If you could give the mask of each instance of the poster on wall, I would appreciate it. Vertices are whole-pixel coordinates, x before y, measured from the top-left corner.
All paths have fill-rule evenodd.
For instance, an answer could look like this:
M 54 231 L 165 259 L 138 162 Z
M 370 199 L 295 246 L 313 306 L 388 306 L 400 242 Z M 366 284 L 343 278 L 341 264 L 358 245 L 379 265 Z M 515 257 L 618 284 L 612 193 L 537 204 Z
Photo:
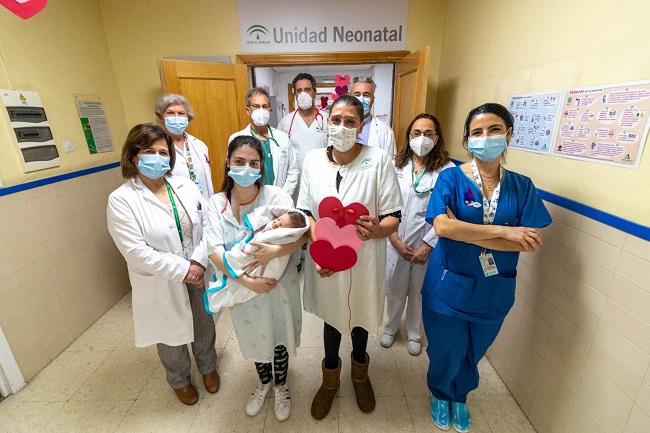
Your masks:
M 510 97 L 508 108 L 514 118 L 513 136 L 509 144 L 511 148 L 546 154 L 550 152 L 555 139 L 557 128 L 559 109 L 562 103 L 562 91 L 543 93 L 514 95 Z
M 245 53 L 281 53 L 310 52 L 365 51 L 406 50 L 406 36 L 408 12 L 408 0 L 377 1 L 371 0 L 357 0 L 352 6 L 349 1 L 337 0 L 326 2 L 311 0 L 304 0 L 298 3 L 292 0 L 275 0 L 271 2 L 259 0 L 238 0 L 241 46 L 241 51 Z
M 559 129 L 552 152 L 558 156 L 628 167 L 638 168 L 648 132 L 650 111 L 650 80 L 637 82 L 568 89 L 565 94 L 560 115 Z
M 86 141 L 90 154 L 94 154 L 113 151 L 113 146 L 106 116 L 102 102 L 98 96 L 82 95 L 74 95 L 75 101 Z

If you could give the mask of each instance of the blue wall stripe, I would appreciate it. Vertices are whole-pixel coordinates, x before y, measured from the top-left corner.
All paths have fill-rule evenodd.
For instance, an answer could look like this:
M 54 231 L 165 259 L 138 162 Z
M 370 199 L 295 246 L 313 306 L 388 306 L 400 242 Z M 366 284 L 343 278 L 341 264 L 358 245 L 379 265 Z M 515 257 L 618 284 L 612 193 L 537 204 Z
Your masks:
M 108 164 L 63 174 L 24 183 L 8 187 L 0 188 L 0 197 L 51 184 L 56 183 L 75 178 L 107 170 L 120 166 L 120 162 L 114 162 Z
M 597 221 L 648 241 L 650 241 L 650 227 L 642 225 L 586 205 L 544 190 L 538 189 L 539 194 L 542 199 Z M 461 165 L 463 161 L 451 159 L 457 165 Z

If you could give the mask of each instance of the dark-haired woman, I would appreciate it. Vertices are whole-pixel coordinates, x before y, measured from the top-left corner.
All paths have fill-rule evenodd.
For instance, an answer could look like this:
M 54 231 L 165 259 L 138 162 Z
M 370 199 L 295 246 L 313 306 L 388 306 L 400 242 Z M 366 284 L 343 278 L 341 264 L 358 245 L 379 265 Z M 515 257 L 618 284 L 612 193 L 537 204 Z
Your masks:
M 233 281 L 259 294 L 248 301 L 231 307 L 230 313 L 241 352 L 246 359 L 254 362 L 259 377 L 259 381 L 246 406 L 246 413 L 253 417 L 262 411 L 265 397 L 274 388 L 276 420 L 283 421 L 289 417 L 291 409 L 290 394 L 286 383 L 289 355 L 295 356 L 301 333 L 301 303 L 297 267 L 300 256 L 298 251 L 305 239 L 301 239 L 293 243 L 285 245 L 250 244 L 258 248 L 248 270 L 264 265 L 274 258 L 289 254 L 291 258 L 282 277 L 278 280 L 261 277 L 252 277 L 245 273 Z M 223 273 L 227 272 L 221 255 L 238 242 L 250 236 L 251 232 L 242 218 L 259 206 L 272 205 L 294 207 L 290 196 L 278 186 L 263 185 L 264 172 L 262 146 L 256 138 L 249 136 L 237 136 L 229 143 L 222 191 L 211 198 L 208 207 L 208 221 L 205 234 L 209 259 Z
M 190 380 L 191 363 L 187 347 L 190 342 L 197 366 L 202 375 L 206 390 L 214 394 L 219 388 L 219 377 L 216 370 L 215 329 L 213 321 L 203 310 L 204 271 L 208 263 L 202 238 L 205 203 L 197 186 L 190 179 L 171 175 L 176 156 L 171 137 L 161 127 L 141 123 L 130 130 L 122 150 L 121 170 L 126 182 L 109 195 L 107 210 L 108 230 L 127 263 L 132 290 L 132 303 L 136 347 L 143 347 L 156 344 L 159 356 L 165 369 L 167 381 L 183 404 L 195 404 L 198 400 L 198 394 Z
M 431 225 L 426 222 L 424 218 L 430 195 L 440 171 L 453 166 L 444 147 L 444 140 L 439 121 L 430 114 L 423 113 L 415 117 L 407 128 L 405 141 L 403 147 L 396 157 L 395 166 L 403 201 L 402 218 L 397 231 L 390 235 L 387 253 L 386 282 L 387 321 L 380 339 L 380 344 L 384 347 L 390 347 L 399 328 L 402 315 L 406 304 L 407 349 L 409 354 L 416 356 L 421 353 L 421 324 L 422 320 L 421 299 L 421 290 L 428 258 L 437 241 L 437 237 Z
M 505 317 L 514 303 L 516 268 L 520 252 L 536 251 L 543 243 L 539 229 L 551 224 L 551 219 L 530 178 L 502 168 L 503 155 L 512 136 L 513 118 L 506 108 L 498 104 L 488 103 L 471 110 L 465 121 L 463 142 L 471 159 L 461 166 L 441 171 L 432 193 L 426 215 L 427 222 L 432 223 L 440 239 L 429 262 L 422 291 L 424 328 L 429 342 L 427 353 L 429 358 L 428 385 L 432 393 L 431 415 L 434 422 L 440 429 L 449 429 L 451 423 L 457 432 L 470 431 L 471 419 L 466 402 L 467 394 L 479 385 L 478 363 L 497 336 Z

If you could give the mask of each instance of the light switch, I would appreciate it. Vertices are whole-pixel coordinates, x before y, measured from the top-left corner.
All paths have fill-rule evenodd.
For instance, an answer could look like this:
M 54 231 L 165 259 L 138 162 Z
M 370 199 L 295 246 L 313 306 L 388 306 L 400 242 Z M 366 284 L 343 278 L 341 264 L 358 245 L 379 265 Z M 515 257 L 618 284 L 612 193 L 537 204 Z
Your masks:
M 63 142 L 64 152 L 68 153 L 74 151 L 75 145 L 74 147 L 74 143 L 70 140 L 68 139 L 64 139 Z

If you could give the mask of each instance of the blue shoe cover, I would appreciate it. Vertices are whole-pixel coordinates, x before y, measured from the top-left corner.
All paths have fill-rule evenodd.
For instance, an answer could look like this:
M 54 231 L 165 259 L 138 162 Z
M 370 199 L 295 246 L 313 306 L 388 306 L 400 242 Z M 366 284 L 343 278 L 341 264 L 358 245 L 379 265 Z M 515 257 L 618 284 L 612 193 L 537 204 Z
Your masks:
M 466 403 L 452 402 L 452 423 L 455 430 L 460 433 L 465 433 L 470 431 L 471 427 L 471 416 Z
M 431 404 L 431 417 L 433 422 L 439 429 L 444 430 L 450 430 L 450 414 L 449 401 L 445 400 L 440 400 L 433 396 L 432 395 Z

